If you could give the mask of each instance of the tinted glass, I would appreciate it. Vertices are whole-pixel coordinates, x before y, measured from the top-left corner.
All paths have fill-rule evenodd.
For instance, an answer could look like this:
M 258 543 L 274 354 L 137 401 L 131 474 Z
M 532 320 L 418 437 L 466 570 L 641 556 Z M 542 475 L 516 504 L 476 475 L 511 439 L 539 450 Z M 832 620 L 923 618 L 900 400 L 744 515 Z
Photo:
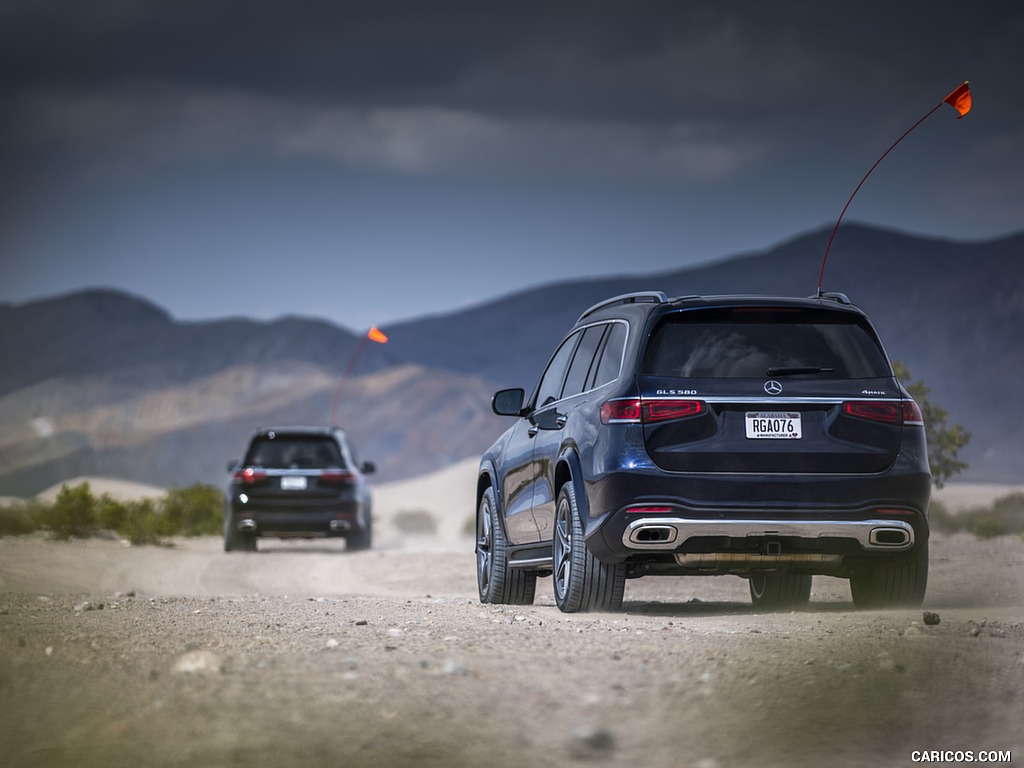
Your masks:
M 535 402 L 538 408 L 560 399 L 565 374 L 577 342 L 582 334 L 577 332 L 564 341 L 556 352 L 544 374 L 538 387 L 538 392 Z
M 826 369 L 816 375 L 826 378 L 869 378 L 890 376 L 890 370 L 882 350 L 866 322 L 856 315 L 816 310 L 743 308 L 700 312 L 682 312 L 668 315 L 653 332 L 645 355 L 644 374 L 698 378 L 752 378 L 769 376 L 768 369 Z
M 272 468 L 309 468 L 344 467 L 345 465 L 336 442 L 328 436 L 297 436 L 282 435 L 274 437 L 261 436 L 254 439 L 245 460 L 245 465 Z
M 626 325 L 622 323 L 613 323 L 610 327 L 597 369 L 593 387 L 597 387 L 615 380 L 620 372 L 621 363 L 626 335 Z
M 590 372 L 592 368 L 594 357 L 604 333 L 606 325 L 588 327 L 584 332 L 571 363 L 562 393 L 562 397 L 568 397 L 583 392 Z

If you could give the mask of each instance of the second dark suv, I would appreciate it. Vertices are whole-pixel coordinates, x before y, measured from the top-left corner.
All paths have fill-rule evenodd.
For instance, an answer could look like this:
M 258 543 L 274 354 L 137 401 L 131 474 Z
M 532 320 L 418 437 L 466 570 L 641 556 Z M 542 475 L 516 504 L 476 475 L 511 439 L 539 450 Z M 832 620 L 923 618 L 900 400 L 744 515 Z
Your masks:
M 370 462 L 358 463 L 349 439 L 341 429 L 326 427 L 278 427 L 259 429 L 252 435 L 242 462 L 230 462 L 227 469 L 232 473 L 226 501 L 224 536 L 225 551 L 256 551 L 259 537 L 344 537 L 350 550 L 369 549 L 372 544 L 371 490 L 365 476 L 375 471 Z
M 538 576 L 553 575 L 555 604 L 565 612 L 620 609 L 626 579 L 649 575 L 734 574 L 748 579 L 753 604 L 766 609 L 798 608 L 808 602 L 815 573 L 847 578 L 857 607 L 920 605 L 927 585 L 930 477 L 921 411 L 899 382 L 867 316 L 840 293 L 806 299 L 758 296 L 669 297 L 652 291 L 615 297 L 586 310 L 556 350 L 529 399 L 521 388 L 498 391 L 491 402 L 494 412 L 518 419 L 481 458 L 477 494 L 477 571 L 480 600 L 489 603 L 532 603 Z

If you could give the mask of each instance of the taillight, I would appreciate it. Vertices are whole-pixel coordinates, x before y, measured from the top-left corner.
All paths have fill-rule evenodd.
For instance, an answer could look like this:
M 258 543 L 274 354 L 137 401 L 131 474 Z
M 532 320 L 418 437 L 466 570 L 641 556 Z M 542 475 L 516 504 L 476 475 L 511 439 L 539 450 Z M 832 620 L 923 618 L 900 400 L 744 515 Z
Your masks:
M 601 409 L 601 419 L 603 424 L 622 423 L 639 423 L 641 419 L 641 401 L 637 399 L 619 399 L 605 402 Z
M 903 408 L 903 418 L 904 424 L 923 426 L 924 422 L 923 415 L 921 410 L 916 402 L 912 400 L 902 400 Z
M 642 400 L 642 416 L 645 423 L 662 421 L 693 416 L 703 413 L 706 407 L 704 402 L 699 400 Z
M 913 400 L 903 400 L 901 401 L 850 401 L 842 403 L 842 410 L 845 415 L 877 422 L 898 425 L 902 424 L 915 425 L 923 425 L 923 417 L 919 407 Z
M 695 416 L 705 412 L 706 402 L 698 400 L 655 399 L 626 398 L 607 401 L 601 407 L 601 419 L 603 424 L 622 423 L 652 423 Z
M 246 467 L 235 472 L 233 476 L 235 480 L 244 484 L 249 485 L 266 480 L 268 474 L 263 470 L 258 469 L 251 467 Z
M 321 482 L 335 484 L 341 484 L 354 482 L 355 476 L 353 472 L 341 470 L 323 470 L 320 475 Z

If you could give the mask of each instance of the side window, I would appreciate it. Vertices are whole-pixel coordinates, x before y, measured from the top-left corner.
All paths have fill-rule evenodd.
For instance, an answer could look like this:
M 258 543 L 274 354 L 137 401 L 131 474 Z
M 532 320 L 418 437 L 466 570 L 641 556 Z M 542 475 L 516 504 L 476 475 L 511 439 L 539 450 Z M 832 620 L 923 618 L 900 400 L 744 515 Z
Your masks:
M 587 389 L 586 384 L 593 366 L 594 357 L 606 328 L 606 324 L 588 327 L 584 332 L 571 363 L 562 393 L 563 398 L 579 394 Z
M 548 366 L 538 386 L 537 395 L 535 399 L 535 407 L 540 408 L 559 399 L 561 395 L 563 380 L 581 333 L 577 332 L 565 340 L 555 353 Z
M 619 375 L 626 337 L 626 324 L 617 321 L 611 325 L 598 365 L 593 386 L 597 387 L 615 380 Z

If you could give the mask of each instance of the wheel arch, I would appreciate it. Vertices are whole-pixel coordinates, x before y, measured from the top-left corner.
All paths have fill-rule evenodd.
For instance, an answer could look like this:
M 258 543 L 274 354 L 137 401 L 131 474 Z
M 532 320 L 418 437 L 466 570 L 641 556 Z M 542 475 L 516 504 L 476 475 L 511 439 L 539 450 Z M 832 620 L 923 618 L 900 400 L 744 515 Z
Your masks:
M 490 461 L 481 465 L 478 475 L 475 499 L 474 517 L 479 527 L 479 518 L 481 501 L 487 489 L 492 488 L 497 519 L 502 528 L 502 533 L 508 535 L 503 512 L 502 497 L 497 479 L 497 474 L 494 466 Z
M 563 449 L 556 464 L 554 480 L 553 496 L 557 499 L 562 487 L 569 482 L 573 483 L 577 507 L 584 530 L 586 536 L 590 515 L 589 502 L 584 481 L 581 461 L 578 453 L 574 447 L 570 446 Z

